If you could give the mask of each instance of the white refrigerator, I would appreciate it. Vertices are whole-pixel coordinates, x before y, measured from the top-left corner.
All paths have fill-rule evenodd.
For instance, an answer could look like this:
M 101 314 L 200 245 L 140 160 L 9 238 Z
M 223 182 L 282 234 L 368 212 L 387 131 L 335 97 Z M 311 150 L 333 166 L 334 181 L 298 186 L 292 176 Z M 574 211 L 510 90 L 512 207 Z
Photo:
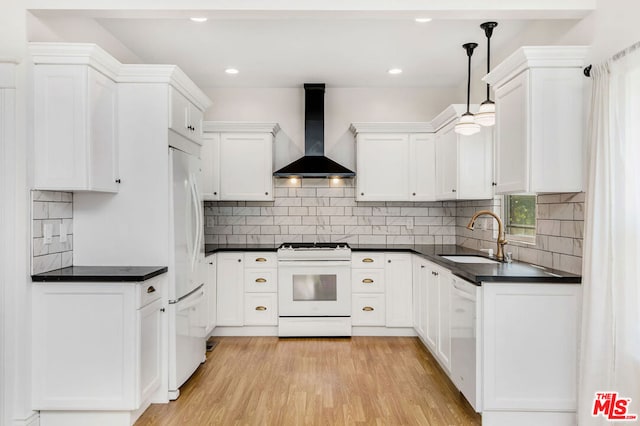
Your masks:
M 169 194 L 170 202 L 170 241 L 169 248 L 170 264 L 174 267 L 169 269 L 168 313 L 169 355 L 169 399 L 176 399 L 179 395 L 179 388 L 193 373 L 204 360 L 206 351 L 205 326 L 202 321 L 202 313 L 206 306 L 204 279 L 202 265 L 204 254 L 203 222 L 204 218 L 202 201 L 199 193 L 198 182 L 200 175 L 200 159 L 170 146 L 169 150 L 170 188 Z

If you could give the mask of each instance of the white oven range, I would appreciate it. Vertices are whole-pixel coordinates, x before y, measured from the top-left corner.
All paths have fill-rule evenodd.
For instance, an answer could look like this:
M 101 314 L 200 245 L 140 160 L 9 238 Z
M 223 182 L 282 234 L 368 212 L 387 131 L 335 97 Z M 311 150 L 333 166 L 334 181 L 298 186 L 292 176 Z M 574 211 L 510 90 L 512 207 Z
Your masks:
M 351 336 L 351 250 L 346 243 L 283 243 L 278 250 L 278 303 L 279 317 L 278 335 L 282 337 L 329 336 Z

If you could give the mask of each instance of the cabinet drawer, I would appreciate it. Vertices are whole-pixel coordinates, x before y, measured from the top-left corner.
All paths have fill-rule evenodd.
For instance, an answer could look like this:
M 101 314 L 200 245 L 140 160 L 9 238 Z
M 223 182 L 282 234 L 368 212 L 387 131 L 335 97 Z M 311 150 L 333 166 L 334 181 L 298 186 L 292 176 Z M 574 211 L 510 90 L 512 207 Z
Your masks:
M 136 308 L 141 308 L 158 299 L 164 294 L 164 288 L 167 274 L 163 274 L 145 281 L 138 284 L 138 293 L 137 304 Z
M 385 299 L 384 294 L 352 294 L 352 325 L 357 326 L 385 326 Z
M 277 311 L 277 294 L 273 293 L 245 293 L 245 325 L 277 325 L 278 316 Z
M 359 252 L 357 253 L 352 253 L 352 268 L 384 268 L 384 253 Z
M 276 292 L 277 290 L 277 269 L 256 269 L 247 270 L 245 273 L 245 282 L 244 291 L 255 293 Z
M 352 291 L 355 293 L 384 293 L 384 269 L 356 269 L 352 271 Z
M 272 252 L 252 252 L 244 254 L 244 262 L 246 268 L 277 268 L 277 254 Z

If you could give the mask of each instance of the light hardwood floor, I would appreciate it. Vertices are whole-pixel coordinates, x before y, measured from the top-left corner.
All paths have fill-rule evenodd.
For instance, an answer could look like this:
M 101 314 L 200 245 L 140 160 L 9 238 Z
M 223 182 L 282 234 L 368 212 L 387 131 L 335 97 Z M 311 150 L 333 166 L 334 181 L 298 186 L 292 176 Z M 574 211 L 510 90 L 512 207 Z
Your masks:
M 154 404 L 136 421 L 136 426 L 153 425 L 391 425 L 479 425 L 482 421 L 455 388 L 417 338 L 408 337 L 296 338 L 279 339 L 275 337 L 219 337 L 217 347 L 207 355 L 207 360 L 181 389 L 180 399 L 168 404 Z

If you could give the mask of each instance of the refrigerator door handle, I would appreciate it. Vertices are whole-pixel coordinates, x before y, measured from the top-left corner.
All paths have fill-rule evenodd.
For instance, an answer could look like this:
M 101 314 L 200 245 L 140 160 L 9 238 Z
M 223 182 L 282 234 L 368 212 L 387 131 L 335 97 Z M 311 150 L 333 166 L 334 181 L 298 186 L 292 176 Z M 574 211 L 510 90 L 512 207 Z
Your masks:
M 196 263 L 198 256 L 199 239 L 200 217 L 198 198 L 194 174 L 190 174 L 190 180 L 191 198 L 193 205 L 196 220 L 194 229 L 192 229 L 193 237 L 193 249 L 191 255 L 191 271 L 195 270 Z

